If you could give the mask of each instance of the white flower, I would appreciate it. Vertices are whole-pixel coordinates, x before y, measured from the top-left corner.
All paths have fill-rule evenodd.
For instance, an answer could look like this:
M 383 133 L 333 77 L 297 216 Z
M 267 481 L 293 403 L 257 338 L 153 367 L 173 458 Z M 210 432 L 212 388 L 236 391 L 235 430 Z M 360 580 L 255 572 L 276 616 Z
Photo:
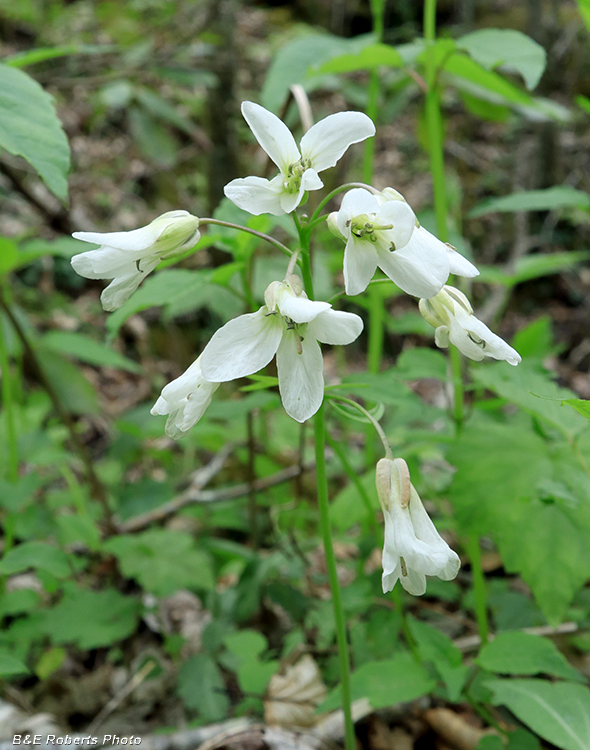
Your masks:
M 181 437 L 199 421 L 210 404 L 213 395 L 219 386 L 219 383 L 210 382 L 203 377 L 199 357 L 182 375 L 164 387 L 160 396 L 151 410 L 152 415 L 169 415 L 166 424 L 166 433 L 171 437 L 177 439 Z
M 448 243 L 443 243 L 431 233 L 423 227 L 417 225 L 413 234 L 405 248 L 407 252 L 415 251 L 419 253 L 421 247 L 428 246 L 442 251 L 443 247 L 447 254 L 450 273 L 464 277 L 473 278 L 479 275 L 478 269 L 452 246 Z M 383 190 L 380 194 L 376 196 L 380 204 L 386 201 L 405 201 L 405 198 L 397 191 L 389 187 Z
M 437 240 L 433 242 L 419 234 L 421 229 L 417 227 L 414 213 L 407 203 L 401 199 L 391 200 L 380 200 L 366 189 L 356 188 L 346 193 L 339 211 L 331 215 L 329 225 L 333 232 L 337 228 L 338 233 L 346 242 L 344 257 L 344 276 L 346 294 L 355 295 L 364 291 L 375 273 L 377 266 L 404 291 L 415 296 L 433 296 L 441 289 L 449 274 L 449 261 L 445 245 Z
M 256 312 L 243 315 L 229 322 L 215 333 L 203 352 L 201 362 L 203 375 L 212 382 L 224 382 L 256 373 L 268 364 L 276 353 L 280 395 L 285 409 L 289 415 L 300 423 L 314 415 L 321 405 L 324 393 L 323 360 L 318 342 L 330 344 L 349 344 L 358 337 L 364 327 L 361 318 L 355 314 L 331 310 L 331 305 L 325 302 L 309 301 L 298 276 L 291 275 L 283 282 L 273 282 L 265 292 L 265 305 Z
M 126 232 L 97 233 L 93 232 L 74 232 L 73 237 L 83 241 L 101 245 L 98 249 L 88 251 L 74 256 L 71 260 L 72 266 L 79 275 L 92 279 L 114 279 L 102 292 L 101 301 L 104 309 L 108 311 L 114 310 L 121 306 L 137 288 L 142 280 L 155 268 L 163 257 L 169 257 L 190 248 L 198 241 L 200 234 L 198 230 L 199 220 L 185 210 L 176 210 L 162 214 L 147 226 Z
M 522 360 L 517 351 L 495 334 L 481 321 L 473 315 L 473 310 L 466 296 L 453 286 L 445 286 L 439 294 L 430 299 L 421 299 L 419 305 L 421 314 L 435 329 L 435 341 L 438 347 L 447 348 L 451 342 L 465 355 L 473 360 L 480 361 L 487 357 L 505 361 L 515 366 Z
M 242 103 L 242 113 L 258 142 L 281 172 L 271 180 L 253 176 L 234 180 L 224 187 L 225 195 L 239 207 L 255 215 L 266 213 L 277 215 L 291 212 L 300 204 L 305 191 L 320 189 L 323 185 L 318 173 L 335 165 L 349 146 L 375 134 L 375 128 L 371 119 L 361 112 L 343 112 L 330 115 L 311 127 L 301 140 L 299 150 L 291 133 L 285 124 L 272 113 L 255 103 L 247 101 Z
M 426 590 L 426 575 L 437 576 L 443 580 L 451 580 L 455 578 L 461 565 L 459 557 L 440 536 L 425 509 L 417 492 L 411 483 L 407 465 L 403 459 L 384 458 L 377 463 L 376 486 L 385 521 L 384 544 L 382 559 L 383 570 L 382 581 L 383 594 L 391 591 L 399 578 L 405 590 L 414 595 L 423 595 Z

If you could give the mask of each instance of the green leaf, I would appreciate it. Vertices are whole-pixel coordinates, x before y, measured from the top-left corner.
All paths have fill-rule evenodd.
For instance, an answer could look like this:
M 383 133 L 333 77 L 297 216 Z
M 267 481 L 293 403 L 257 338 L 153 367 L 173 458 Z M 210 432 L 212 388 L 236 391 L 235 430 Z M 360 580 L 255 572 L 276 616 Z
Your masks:
M 336 55 L 349 51 L 346 39 L 326 34 L 311 33 L 304 36 L 300 36 L 282 45 L 273 60 L 267 74 L 261 93 L 261 104 L 266 108 L 277 113 L 285 101 L 291 85 L 302 82 L 308 74 L 308 69 Z
M 73 644 L 84 650 L 107 646 L 126 638 L 134 632 L 138 621 L 139 603 L 134 599 L 123 595 L 113 589 L 107 589 L 103 591 L 81 590 L 74 589 L 66 593 L 61 601 L 51 609 L 45 612 L 42 624 L 43 631 L 57 644 Z
M 508 72 L 517 72 L 521 74 L 529 90 L 535 89 L 545 69 L 547 56 L 545 50 L 535 41 L 521 32 L 513 29 L 480 29 L 458 39 L 456 43 L 458 48 L 466 50 L 474 60 L 488 70 L 499 67 Z
M 480 666 L 492 672 L 503 674 L 535 675 L 540 674 L 552 675 L 575 681 L 584 681 L 584 677 L 570 665 L 564 656 L 550 640 L 539 636 L 522 632 L 507 632 L 498 634 L 490 643 L 483 647 L 476 661 Z
M 536 417 L 551 425 L 567 438 L 572 439 L 587 427 L 581 416 L 563 408 L 560 402 L 576 395 L 567 389 L 559 387 L 553 382 L 549 373 L 542 372 L 533 364 L 525 362 L 516 367 L 506 367 L 504 363 L 494 363 L 474 368 L 473 373 L 477 382 Z
M 85 544 L 90 550 L 97 551 L 100 545 L 100 533 L 95 523 L 89 516 L 77 515 L 61 515 L 56 518 L 56 523 L 59 530 L 59 534 L 58 538 L 61 545 L 65 546 L 76 542 Z
M 123 573 L 130 578 L 136 578 L 144 589 L 158 596 L 167 596 L 182 588 L 213 590 L 215 584 L 210 557 L 204 550 L 198 548 L 191 535 L 183 532 L 163 529 L 155 529 L 132 535 L 122 535 L 107 541 L 104 547 L 119 559 Z
M 30 671 L 24 662 L 14 656 L 3 649 L 0 652 L 0 676 L 4 677 L 29 673 Z
M 434 689 L 436 684 L 421 665 L 417 663 L 411 655 L 406 653 L 399 653 L 389 660 L 368 662 L 352 673 L 351 678 L 351 685 L 352 701 L 366 697 L 374 709 L 390 706 L 402 702 L 410 701 L 427 694 Z M 334 689 L 317 710 L 321 712 L 333 710 L 341 706 L 341 688 Z
M 590 32 L 590 0 L 577 0 L 578 9 L 588 31 Z
M 405 350 L 400 354 L 396 363 L 396 372 L 399 377 L 404 380 L 414 380 L 426 378 L 434 378 L 442 381 L 446 381 L 447 375 L 447 358 L 439 351 L 422 347 Z
M 44 680 L 60 668 L 64 662 L 67 655 L 66 650 L 61 647 L 53 647 L 45 651 L 39 659 L 35 667 L 35 672 L 39 678 L 39 679 Z
M 579 208 L 590 210 L 590 194 L 566 185 L 562 185 L 541 190 L 521 191 L 502 197 L 489 199 L 479 204 L 469 212 L 469 218 L 476 218 L 494 212 L 548 211 L 566 208 Z
M 22 71 L 0 63 L 0 147 L 5 148 L 9 153 L 23 157 L 35 168 L 47 186 L 58 197 L 65 202 L 68 194 L 67 179 L 70 163 L 70 153 L 68 141 L 55 111 L 52 97 L 33 79 Z
M 447 458 L 457 469 L 451 487 L 451 497 L 458 522 L 465 533 L 484 534 L 489 533 L 491 527 L 495 529 L 511 523 L 513 511 L 520 500 L 533 497 L 539 479 L 552 477 L 549 452 L 545 442 L 532 430 L 528 419 L 516 420 L 510 424 L 503 424 L 477 417 L 467 423 L 459 438 L 449 449 Z
M 229 707 L 229 700 L 225 691 L 225 685 L 219 668 L 210 656 L 203 654 L 197 654 L 184 663 L 179 671 L 177 692 L 183 700 L 187 708 L 197 710 L 202 720 L 206 722 L 218 721 L 226 717 Z
M 463 79 L 472 85 L 468 90 L 472 95 L 485 97 L 485 93 L 492 94 L 497 103 L 507 103 L 513 106 L 530 104 L 532 100 L 530 96 L 514 86 L 499 75 L 492 71 L 487 70 L 474 60 L 460 52 L 442 59 L 444 72 L 456 77 L 453 82 L 457 83 L 457 79 Z M 449 40 L 439 40 L 445 42 Z
M 590 114 L 590 100 L 587 96 L 580 95 L 575 98 L 576 102 L 581 109 L 588 114 Z M 590 7 L 590 2 L 589 5 Z
M 48 48 L 38 48 L 16 53 L 3 58 L 3 63 L 15 68 L 20 68 L 61 57 L 77 54 L 101 54 L 116 50 L 116 45 L 86 45 L 76 44 L 74 45 L 64 45 Z
M 244 630 L 229 634 L 224 640 L 226 647 L 233 657 L 235 670 L 242 690 L 247 693 L 257 694 L 261 696 L 265 693 L 269 680 L 277 670 L 279 665 L 277 661 L 264 661 L 260 660 L 260 654 L 268 648 L 266 640 L 261 634 L 253 630 Z
M 568 251 L 547 254 L 539 253 L 525 256 L 517 260 L 513 271 L 509 272 L 492 266 L 479 266 L 480 272 L 479 281 L 490 283 L 497 283 L 512 288 L 518 284 L 529 280 L 559 273 L 574 266 L 590 257 L 590 253 L 586 251 Z
M 497 680 L 486 681 L 486 686 L 494 692 L 494 704 L 505 705 L 521 721 L 541 737 L 563 750 L 587 750 L 590 746 L 590 691 L 582 685 L 563 683 L 551 683 L 541 680 Z
M 42 340 L 36 348 L 37 359 L 46 376 L 52 385 L 64 407 L 70 412 L 76 414 L 98 414 L 100 410 L 97 394 L 92 386 L 77 367 L 59 354 L 42 347 Z
M 384 44 L 371 44 L 355 54 L 346 54 L 335 57 L 312 69 L 313 73 L 318 75 L 330 73 L 343 73 L 364 70 L 374 70 L 382 66 L 397 68 L 404 66 L 404 62 L 401 55 L 394 47 Z
M 8 552 L 0 562 L 0 574 L 9 575 L 31 568 L 46 571 L 58 578 L 67 578 L 71 573 L 66 556 L 60 549 L 43 542 L 33 541 L 19 544 Z
M 446 634 L 426 623 L 409 616 L 408 624 L 415 640 L 422 660 L 432 662 L 446 686 L 449 700 L 454 703 L 460 700 L 461 693 L 469 673 L 469 666 L 462 663 L 462 654 Z
M 0 237 L 0 274 L 6 274 L 18 266 L 19 255 L 16 243 L 8 238 Z
M 566 399 L 562 401 L 562 405 L 568 405 L 580 414 L 586 418 L 590 420 L 590 401 L 585 400 L 581 399 Z
M 143 370 L 139 365 L 108 346 L 97 341 L 83 334 L 74 332 L 53 330 L 45 334 L 42 339 L 43 346 L 51 351 L 70 356 L 89 364 L 101 367 L 112 367 L 134 373 L 138 373 Z
M 517 332 L 514 337 L 512 344 L 525 360 L 527 357 L 542 359 L 552 354 L 556 353 L 556 346 L 554 340 L 552 329 L 552 318 L 548 315 L 542 315 Z
M 179 146 L 176 140 L 167 127 L 165 126 L 148 111 L 138 106 L 131 106 L 128 113 L 130 128 L 133 141 L 146 158 L 160 166 L 169 168 L 175 165 L 178 157 Z
M 574 596 L 590 577 L 590 549 L 588 545 L 590 534 L 590 507 L 585 503 L 572 507 L 564 502 L 545 502 L 535 499 L 521 502 L 515 502 L 508 517 L 496 521 L 497 532 L 494 534 L 507 572 L 512 573 L 518 572 L 531 588 L 538 604 L 551 625 L 559 624 Z

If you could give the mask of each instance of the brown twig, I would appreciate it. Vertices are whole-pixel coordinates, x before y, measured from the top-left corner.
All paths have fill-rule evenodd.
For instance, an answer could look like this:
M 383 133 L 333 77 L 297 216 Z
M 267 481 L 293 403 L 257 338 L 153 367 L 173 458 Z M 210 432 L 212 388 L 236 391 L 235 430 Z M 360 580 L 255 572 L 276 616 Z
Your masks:
M 94 469 L 92 457 L 76 430 L 75 424 L 72 417 L 63 404 L 53 384 L 45 372 L 21 324 L 5 300 L 2 292 L 0 290 L 0 306 L 10 321 L 17 335 L 21 342 L 25 352 L 36 372 L 39 381 L 47 393 L 59 418 L 66 427 L 68 431 L 75 451 L 84 465 L 86 477 L 89 484 L 92 497 L 99 502 L 103 510 L 105 530 L 108 535 L 115 532 L 116 528 L 109 505 L 105 489 Z
M 252 489 L 256 492 L 261 492 L 297 477 L 302 472 L 313 468 L 314 464 L 307 464 L 301 468 L 297 465 L 287 468 L 267 477 L 229 487 L 225 487 L 214 490 L 203 490 L 193 484 L 185 491 L 162 506 L 151 511 L 134 517 L 117 525 L 118 533 L 123 533 L 142 529 L 155 521 L 161 521 L 189 504 L 212 503 L 235 499 L 248 496 Z

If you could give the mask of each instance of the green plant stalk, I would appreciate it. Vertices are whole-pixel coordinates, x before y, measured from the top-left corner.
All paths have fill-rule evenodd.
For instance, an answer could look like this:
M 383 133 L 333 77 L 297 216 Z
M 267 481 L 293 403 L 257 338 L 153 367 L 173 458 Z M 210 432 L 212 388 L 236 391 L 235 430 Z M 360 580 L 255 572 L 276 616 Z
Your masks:
M 245 232 L 264 240 L 273 245 L 289 256 L 291 255 L 291 250 L 282 243 L 271 236 L 253 229 L 237 224 L 207 217 L 199 220 L 199 226 L 201 227 L 209 224 L 227 227 L 233 229 Z
M 367 520 L 366 527 L 375 532 L 377 531 L 377 523 L 375 517 L 375 512 L 371 500 L 360 479 L 358 474 L 351 465 L 341 444 L 326 434 L 326 439 L 328 444 L 336 454 L 345 472 L 351 481 L 355 486 L 365 506 L 367 514 L 366 518 Z
M 472 567 L 473 587 L 475 602 L 475 611 L 477 624 L 482 646 L 486 644 L 488 640 L 489 629 L 487 615 L 487 595 L 485 578 L 482 565 L 481 548 L 480 549 L 479 538 L 475 535 L 471 535 L 468 539 L 466 546 Z
M 18 467 L 19 463 L 17 441 L 15 418 L 15 410 L 12 375 L 8 353 L 4 336 L 4 331 L 2 327 L 2 322 L 0 319 L 0 366 L 2 381 L 2 400 L 5 417 L 8 447 L 8 478 L 10 482 L 16 483 L 18 479 Z
M 350 666 L 344 614 L 330 527 L 328 490 L 325 460 L 325 446 L 326 438 L 324 418 L 324 406 L 322 405 L 314 417 L 314 426 L 317 490 L 321 529 L 335 620 L 341 684 L 342 702 L 345 724 L 345 750 L 356 750 L 356 742 L 351 707 Z

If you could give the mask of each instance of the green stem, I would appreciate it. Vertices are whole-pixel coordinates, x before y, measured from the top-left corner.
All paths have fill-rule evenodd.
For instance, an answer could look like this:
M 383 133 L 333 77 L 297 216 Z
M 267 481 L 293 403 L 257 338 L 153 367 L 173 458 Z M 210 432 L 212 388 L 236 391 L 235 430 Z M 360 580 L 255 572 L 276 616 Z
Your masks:
M 248 233 L 262 239 L 278 248 L 284 253 L 289 256 L 291 255 L 291 250 L 286 246 L 271 236 L 244 226 L 224 221 L 211 218 L 204 218 L 199 220 L 199 226 L 201 227 L 209 224 L 222 226 L 234 229 Z
M 10 482 L 16 483 L 18 479 L 18 452 L 15 419 L 15 408 L 12 375 L 6 343 L 4 337 L 3 321 L 0 317 L 0 366 L 2 381 L 2 401 L 4 410 L 8 445 L 8 455 L 7 459 L 8 469 L 8 478 Z
M 336 561 L 333 548 L 330 525 L 328 491 L 325 460 L 325 445 L 326 439 L 324 417 L 324 409 L 323 404 L 314 417 L 314 426 L 317 490 L 321 529 L 335 620 L 341 683 L 342 701 L 345 723 L 345 750 L 356 750 L 356 742 L 351 707 L 350 669 L 345 622 L 337 571 Z
M 367 362 L 369 373 L 379 373 L 383 354 L 385 325 L 385 308 L 383 295 L 380 288 L 374 284 L 369 287 L 369 313 L 370 319 Z
M 301 250 L 301 257 L 300 262 L 305 290 L 311 300 L 315 299 L 314 295 L 312 274 L 311 267 L 311 253 L 310 248 L 311 230 L 308 224 L 302 224 L 297 216 L 294 212 L 292 215 L 299 235 Z
M 451 345 L 450 350 L 450 354 L 452 373 L 452 381 L 454 398 L 453 401 L 453 413 L 457 436 L 462 430 L 465 417 L 464 402 L 464 389 L 462 373 L 462 361 L 461 354 L 455 346 Z
M 467 540 L 467 551 L 471 562 L 475 603 L 475 611 L 477 624 L 482 646 L 487 643 L 489 630 L 487 615 L 487 595 L 485 579 L 482 565 L 481 550 L 478 537 L 473 535 Z
M 394 457 L 387 438 L 379 422 L 363 406 L 356 402 L 343 396 L 335 395 L 331 393 L 329 396 L 330 399 L 348 404 L 358 410 L 372 425 L 378 434 L 383 446 L 387 458 L 393 459 Z

